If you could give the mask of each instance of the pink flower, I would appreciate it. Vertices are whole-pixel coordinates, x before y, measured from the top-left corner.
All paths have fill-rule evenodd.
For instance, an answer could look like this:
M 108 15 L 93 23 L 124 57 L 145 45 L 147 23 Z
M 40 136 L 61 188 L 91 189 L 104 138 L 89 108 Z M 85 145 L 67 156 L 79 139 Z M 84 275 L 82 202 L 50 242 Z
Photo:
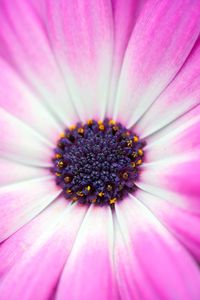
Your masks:
M 92 0 L 0 0 L 0 171 L 0 300 L 139 300 L 200 300 L 200 272 L 198 264 L 200 257 L 200 71 L 200 0 L 194 0 Z M 128 134 L 136 133 L 139 139 L 131 137 L 131 144 L 123 145 L 125 151 L 140 150 L 142 159 L 131 161 L 136 178 L 126 181 L 131 171 L 125 171 L 103 194 L 93 186 L 86 186 L 88 195 L 82 196 L 93 204 L 81 204 L 81 193 L 73 204 L 63 196 L 65 191 L 64 173 L 52 174 L 54 149 L 60 150 L 67 163 L 76 152 L 77 141 L 69 158 L 66 149 L 58 146 L 59 135 L 68 127 L 81 122 L 86 124 L 90 118 L 99 122 L 99 135 L 112 131 L 111 144 L 115 135 L 114 122 L 106 127 L 106 118 L 120 122 L 123 130 L 128 129 Z M 102 140 L 107 148 L 103 150 L 95 140 L 90 140 L 91 150 L 99 146 L 96 159 L 103 155 L 102 162 L 107 162 L 111 147 Z M 74 159 L 74 164 L 82 159 L 81 150 L 90 143 L 75 128 L 73 139 L 83 141 Z M 108 204 L 98 206 L 98 197 L 107 197 L 113 188 L 117 196 L 108 198 Z M 88 176 L 92 176 L 95 162 L 89 166 Z M 113 166 L 114 174 L 121 162 L 117 162 Z M 120 184 L 128 194 L 122 197 Z M 98 193 L 96 199 L 89 198 L 90 193 Z M 138 150 L 141 141 L 145 141 L 143 148 Z M 89 125 L 85 125 L 84 130 L 90 131 Z M 70 164 L 71 171 L 76 165 Z M 69 181 L 75 178 L 70 174 Z M 70 144 L 70 138 L 64 141 Z M 61 172 L 67 171 L 61 166 Z

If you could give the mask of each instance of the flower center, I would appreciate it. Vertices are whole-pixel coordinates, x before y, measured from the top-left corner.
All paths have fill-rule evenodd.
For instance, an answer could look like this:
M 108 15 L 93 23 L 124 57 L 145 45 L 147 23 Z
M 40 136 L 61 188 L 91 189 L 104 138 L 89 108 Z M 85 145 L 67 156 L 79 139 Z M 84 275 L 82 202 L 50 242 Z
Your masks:
M 139 174 L 139 167 L 142 163 L 144 142 L 139 140 L 138 136 L 134 134 L 131 130 L 127 130 L 122 124 L 106 118 L 103 122 L 99 121 L 90 120 L 85 124 L 78 123 L 74 126 L 67 128 L 58 141 L 53 160 L 53 166 L 52 170 L 56 177 L 56 182 L 63 190 L 63 196 L 73 202 L 77 201 L 83 204 L 87 204 L 94 203 L 100 205 L 109 205 L 114 206 L 115 202 L 121 200 L 129 193 L 133 193 L 136 188 L 135 182 L 138 178 Z

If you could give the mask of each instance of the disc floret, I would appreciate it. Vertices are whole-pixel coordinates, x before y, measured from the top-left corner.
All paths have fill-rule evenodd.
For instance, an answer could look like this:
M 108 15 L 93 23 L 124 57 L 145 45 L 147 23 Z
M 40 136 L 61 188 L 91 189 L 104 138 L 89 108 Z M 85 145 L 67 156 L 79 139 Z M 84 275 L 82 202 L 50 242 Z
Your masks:
M 140 170 L 139 169 L 144 157 L 144 141 L 140 141 L 138 136 L 133 132 L 124 127 L 121 123 L 106 119 L 103 121 L 88 120 L 87 124 L 78 123 L 68 128 L 61 134 L 56 146 L 53 161 L 53 166 L 52 171 L 56 177 L 56 183 L 62 188 L 64 197 L 74 202 L 78 201 L 79 203 L 86 204 L 109 205 L 114 206 L 116 202 L 121 200 L 129 193 L 133 193 L 136 188 L 135 182 L 138 180 Z

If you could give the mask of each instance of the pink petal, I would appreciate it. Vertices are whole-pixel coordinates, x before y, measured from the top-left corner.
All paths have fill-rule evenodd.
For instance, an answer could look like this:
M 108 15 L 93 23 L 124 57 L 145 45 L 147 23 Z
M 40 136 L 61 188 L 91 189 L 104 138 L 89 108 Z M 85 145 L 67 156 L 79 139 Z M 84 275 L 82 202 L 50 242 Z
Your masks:
M 60 190 L 56 185 L 54 181 L 54 177 L 48 176 L 5 186 L 0 188 L 0 240 L 2 241 L 13 233 L 33 218 L 39 213 L 54 200 L 60 194 Z
M 112 0 L 113 13 L 114 23 L 114 37 L 115 39 L 113 56 L 112 71 L 112 76 L 110 90 L 110 94 L 108 99 L 108 103 L 107 114 L 111 117 L 113 114 L 113 109 L 115 102 L 116 91 L 120 73 L 126 49 L 132 32 L 138 16 L 140 12 L 142 7 L 143 1 L 129 0 L 123 1 L 125 0 Z
M 113 236 L 112 221 L 112 215 L 109 207 L 97 207 L 91 206 L 85 218 L 73 247 L 72 251 L 68 259 L 59 283 L 56 299 L 60 300 L 62 299 L 66 299 L 66 295 L 71 300 L 80 299 L 84 300 L 93 299 L 97 300 L 118 299 L 113 272 L 112 249 Z
M 52 47 L 56 53 L 59 64 L 65 78 L 70 93 L 78 111 L 80 109 L 81 113 L 80 117 L 83 121 L 89 118 L 104 118 L 107 99 L 112 59 L 113 37 L 113 28 L 112 9 L 110 1 L 104 0 L 94 1 L 84 0 L 86 1 L 70 0 L 48 0 L 48 17 Z
M 25 165 L 6 159 L 0 158 L 0 170 L 1 168 L 0 177 L 0 186 L 3 186 L 14 183 L 30 179 L 39 178 L 45 176 L 50 172 L 44 168 L 36 168 L 31 166 Z
M 193 212 L 200 212 L 200 204 L 199 200 L 200 194 L 199 178 L 200 174 L 200 164 L 198 156 L 197 158 L 190 161 L 188 160 L 178 160 L 168 161 L 150 165 L 146 165 L 143 169 L 141 173 L 140 180 L 137 184 L 141 189 L 171 202 L 182 208 L 189 210 Z
M 181 208 L 175 205 L 175 201 L 166 201 L 161 198 L 145 192 L 140 190 L 137 193 L 136 197 L 155 214 L 155 216 L 159 218 L 170 231 L 182 242 L 184 246 L 186 246 L 197 259 L 200 260 L 200 234 L 199 236 L 200 228 L 200 216 L 191 212 L 191 211 Z
M 14 265 L 4 277 L 0 285 L 0 299 L 29 300 L 35 299 L 40 300 L 50 299 L 55 289 L 64 265 L 73 245 L 74 241 L 87 209 L 86 207 L 78 207 L 69 205 L 68 207 L 60 209 L 59 212 L 55 211 L 59 208 L 54 207 L 55 209 L 53 218 L 49 219 L 47 225 L 46 230 L 37 235 L 33 244 L 28 246 L 28 249 L 16 260 Z M 21 248 L 19 244 L 17 246 L 17 250 L 21 253 Z M 21 242 L 25 243 L 27 242 L 26 238 Z
M 56 120 L 47 109 L 42 101 L 38 101 L 38 98 L 35 96 L 33 91 L 20 79 L 18 73 L 14 72 L 10 65 L 4 61 L 0 59 L 0 69 L 4 71 L 0 75 L 0 106 L 8 112 L 27 124 L 38 132 L 42 134 L 45 138 L 53 142 L 58 138 L 59 134 L 62 130 L 62 128 Z
M 191 160 L 198 155 L 200 148 L 199 132 L 200 126 L 200 104 L 198 106 L 175 121 L 163 129 L 151 136 L 146 139 L 147 143 L 146 150 L 146 158 L 148 162 L 159 161 L 167 158 L 170 159 L 179 159 L 179 160 L 183 158 Z
M 160 129 L 169 124 L 189 111 L 199 104 L 200 104 L 200 39 L 199 39 L 188 59 L 180 71 L 172 82 L 158 98 L 143 117 L 138 124 L 137 132 L 141 132 L 141 136 L 146 136 Z
M 168 200 L 174 201 L 183 208 L 189 209 L 193 211 L 199 211 L 200 207 L 199 202 L 200 190 L 199 185 L 200 165 L 199 161 L 200 147 L 199 133 L 200 127 L 200 106 L 198 106 L 165 128 L 147 139 L 146 158 L 147 163 L 142 166 L 142 170 L 140 180 L 138 184 L 140 188 Z
M 117 224 L 116 233 L 115 255 L 116 261 L 116 271 L 122 299 L 166 299 L 197 300 L 200 296 L 200 277 L 199 268 L 188 253 L 183 247 L 159 222 L 136 198 L 131 197 L 120 204 L 116 206 L 116 220 Z
M 180 0 L 172 2 L 168 0 L 161 1 L 151 0 L 146 2 L 140 14 L 131 37 L 126 53 L 119 82 L 119 86 L 117 94 L 114 116 L 124 122 L 127 126 L 131 126 L 139 119 L 171 81 L 180 69 L 185 61 L 193 46 L 198 36 L 200 29 L 200 2 L 196 1 Z
M 33 5 L 32 1 L 22 0 L 15 0 L 11 2 L 6 0 L 1 0 L 0 21 L 0 52 L 4 57 L 24 79 L 39 99 L 59 122 L 70 124 L 78 120 L 77 114 L 70 100 L 69 94 L 67 90 L 50 45 L 47 35 L 46 18 L 42 17 L 45 13 L 45 11 L 40 14 L 40 8 L 35 4 Z
M 0 140 L 1 142 L 0 147 L 0 151 L 1 157 L 7 157 L 21 162 L 25 164 L 41 166 L 51 166 L 51 159 L 53 152 L 53 145 L 47 139 L 43 137 L 31 128 L 25 124 L 20 120 L 11 115 L 1 108 L 0 109 Z
M 39 214 L 28 223 L 23 226 L 11 236 L 3 242 L 0 246 L 0 257 L 1 261 L 0 268 L 0 277 L 5 276 L 8 271 L 20 260 L 24 253 L 30 250 L 36 242 L 40 241 L 45 232 L 48 232 L 48 230 L 51 226 L 63 212 L 69 204 L 64 198 L 59 198 L 58 201 L 54 201 Z M 15 251 L 12 250 L 15 249 Z

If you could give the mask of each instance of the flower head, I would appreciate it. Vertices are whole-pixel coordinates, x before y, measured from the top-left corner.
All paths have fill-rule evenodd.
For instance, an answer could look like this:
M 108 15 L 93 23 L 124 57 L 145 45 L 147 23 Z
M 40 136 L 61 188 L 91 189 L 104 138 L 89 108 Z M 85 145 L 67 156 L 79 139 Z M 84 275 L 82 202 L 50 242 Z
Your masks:
M 105 300 L 160 299 L 195 300 L 200 299 L 200 272 L 198 264 L 200 257 L 199 181 L 200 169 L 199 149 L 200 115 L 200 46 L 199 42 L 200 24 L 200 0 L 157 1 L 121 0 L 12 0 L 0 0 L 0 7 L 0 170 L 0 300 L 52 300 Z

